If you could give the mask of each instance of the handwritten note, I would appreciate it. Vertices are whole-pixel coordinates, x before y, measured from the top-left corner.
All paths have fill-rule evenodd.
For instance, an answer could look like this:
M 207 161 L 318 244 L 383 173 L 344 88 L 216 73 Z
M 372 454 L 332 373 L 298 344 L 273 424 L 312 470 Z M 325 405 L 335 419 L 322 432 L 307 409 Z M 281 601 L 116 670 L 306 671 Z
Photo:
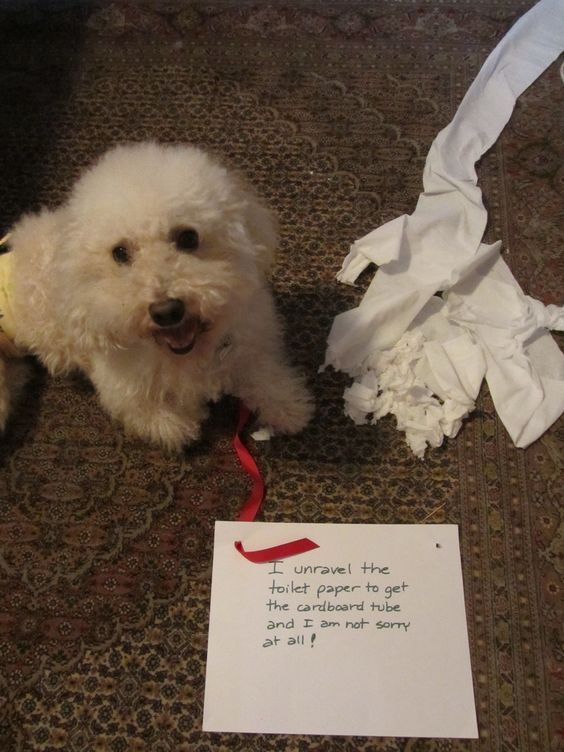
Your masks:
M 203 729 L 207 731 L 477 738 L 477 731 L 463 594 L 457 525 L 353 525 L 216 522 Z M 310 537 L 320 548 L 302 555 L 260 565 L 249 563 L 232 546 L 239 539 L 250 549 L 266 547 L 298 537 Z

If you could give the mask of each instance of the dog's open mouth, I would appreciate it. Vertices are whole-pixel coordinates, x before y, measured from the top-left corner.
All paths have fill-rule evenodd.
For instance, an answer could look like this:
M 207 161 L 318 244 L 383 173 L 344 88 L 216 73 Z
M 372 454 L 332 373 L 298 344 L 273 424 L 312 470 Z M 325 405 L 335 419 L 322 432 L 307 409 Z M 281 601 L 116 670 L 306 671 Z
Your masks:
M 196 317 L 186 317 L 179 325 L 172 327 L 164 327 L 153 333 L 158 344 L 167 346 L 176 355 L 183 355 L 192 351 L 198 338 L 201 334 L 209 329 L 209 324 Z

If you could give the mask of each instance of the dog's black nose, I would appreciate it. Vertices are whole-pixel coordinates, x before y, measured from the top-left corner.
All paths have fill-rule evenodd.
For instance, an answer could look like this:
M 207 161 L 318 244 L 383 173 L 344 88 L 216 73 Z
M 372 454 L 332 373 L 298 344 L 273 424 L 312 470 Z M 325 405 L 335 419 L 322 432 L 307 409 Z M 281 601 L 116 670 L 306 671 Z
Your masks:
M 153 321 L 160 327 L 172 327 L 181 323 L 185 314 L 185 305 L 180 299 L 168 299 L 163 301 L 149 304 L 149 313 Z

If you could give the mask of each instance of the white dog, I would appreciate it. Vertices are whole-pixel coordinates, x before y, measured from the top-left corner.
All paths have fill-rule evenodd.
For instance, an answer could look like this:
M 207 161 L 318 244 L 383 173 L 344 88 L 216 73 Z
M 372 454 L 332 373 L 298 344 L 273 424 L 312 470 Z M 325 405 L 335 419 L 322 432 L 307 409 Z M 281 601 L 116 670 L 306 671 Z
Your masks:
M 227 392 L 240 398 L 273 432 L 294 433 L 306 426 L 314 407 L 303 380 L 286 362 L 280 328 L 267 280 L 278 238 L 271 216 L 241 179 L 197 147 L 144 144 L 118 146 L 104 155 L 76 184 L 66 204 L 56 210 L 23 217 L 9 233 L 9 251 L 0 257 L 0 326 L 4 330 L 5 355 L 0 362 L 0 425 L 2 429 L 23 382 L 21 365 L 9 355 L 34 353 L 54 375 L 80 369 L 92 380 L 104 407 L 128 432 L 176 450 L 198 438 L 208 404 Z

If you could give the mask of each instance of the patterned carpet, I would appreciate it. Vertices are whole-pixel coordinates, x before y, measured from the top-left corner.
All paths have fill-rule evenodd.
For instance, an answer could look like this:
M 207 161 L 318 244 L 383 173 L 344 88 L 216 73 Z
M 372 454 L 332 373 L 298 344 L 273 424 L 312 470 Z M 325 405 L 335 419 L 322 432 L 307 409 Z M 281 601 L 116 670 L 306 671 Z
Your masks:
M 489 51 L 531 2 L 524 0 L 376 0 L 372 2 L 194 2 L 146 0 L 84 3 L 52 0 L 48 3 L 0 3 L 0 165 L 0 222 L 7 226 L 25 210 L 60 201 L 81 169 L 107 146 L 126 140 L 190 141 L 212 148 L 243 170 L 279 215 L 282 237 L 274 288 L 292 358 L 307 373 L 317 399 L 316 420 L 301 436 L 248 444 L 269 481 L 262 520 L 379 523 L 449 522 L 460 525 L 467 613 L 480 737 L 478 741 L 206 734 L 201 731 L 214 519 L 235 519 L 249 486 L 229 447 L 237 409 L 229 399 L 214 407 L 201 444 L 176 458 L 129 438 L 100 409 L 90 386 L 79 378 L 50 378 L 40 369 L 0 449 L 0 749 L 133 752 L 240 751 L 547 752 L 564 744 L 561 589 L 563 538 L 562 509 L 564 421 L 560 421 L 527 451 L 515 449 L 497 418 L 486 388 L 457 438 L 415 460 L 391 421 L 357 428 L 342 412 L 342 392 L 348 378 L 331 371 L 317 375 L 333 317 L 359 302 L 362 290 L 339 285 L 334 278 L 351 242 L 388 219 L 412 210 L 420 190 L 423 162 L 433 137 L 447 122 Z M 564 223 L 564 88 L 555 63 L 522 97 L 498 144 L 480 161 L 479 173 L 489 212 L 488 239 L 503 239 L 506 259 L 526 292 L 547 302 L 562 303 Z

